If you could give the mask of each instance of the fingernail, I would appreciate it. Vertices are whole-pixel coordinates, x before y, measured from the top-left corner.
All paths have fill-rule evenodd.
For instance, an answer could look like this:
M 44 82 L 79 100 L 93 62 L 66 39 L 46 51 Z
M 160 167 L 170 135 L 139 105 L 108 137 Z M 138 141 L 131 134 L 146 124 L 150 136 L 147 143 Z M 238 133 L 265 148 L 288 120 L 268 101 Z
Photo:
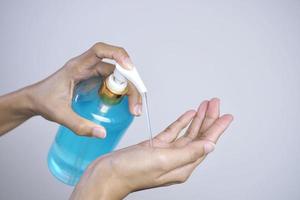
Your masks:
M 142 105 L 139 105 L 139 112 L 138 110 L 140 116 L 142 113 Z
M 129 57 L 126 57 L 123 61 L 124 65 L 130 70 L 133 69 L 133 63 Z
M 220 99 L 217 97 L 212 98 L 210 101 L 215 101 L 220 102 Z
M 96 127 L 94 127 L 92 131 L 92 135 L 95 137 L 101 138 L 105 138 L 106 136 L 106 132 L 104 128 Z
M 204 148 L 205 154 L 208 154 L 212 152 L 212 150 L 213 152 L 215 148 L 215 144 L 211 142 L 208 142 L 204 144 Z
M 141 116 L 142 111 L 141 107 L 138 103 L 137 106 L 136 104 L 134 109 L 135 115 L 139 116 L 140 114 Z
M 139 104 L 135 105 L 134 110 L 134 114 L 137 115 L 138 115 L 139 111 L 139 105 L 137 105 Z

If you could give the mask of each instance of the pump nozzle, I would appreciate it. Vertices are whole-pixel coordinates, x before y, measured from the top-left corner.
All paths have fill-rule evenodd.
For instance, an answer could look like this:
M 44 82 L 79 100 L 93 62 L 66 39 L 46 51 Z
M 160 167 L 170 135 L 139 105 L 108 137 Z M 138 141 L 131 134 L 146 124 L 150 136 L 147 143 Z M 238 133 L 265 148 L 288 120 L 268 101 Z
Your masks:
M 120 77 L 121 80 L 120 73 L 123 76 L 135 86 L 139 92 L 140 93 L 142 94 L 147 92 L 147 90 L 136 68 L 134 66 L 133 68 L 129 70 L 130 69 L 125 69 L 122 67 L 117 63 L 116 62 L 116 67 L 114 73 L 115 77 Z

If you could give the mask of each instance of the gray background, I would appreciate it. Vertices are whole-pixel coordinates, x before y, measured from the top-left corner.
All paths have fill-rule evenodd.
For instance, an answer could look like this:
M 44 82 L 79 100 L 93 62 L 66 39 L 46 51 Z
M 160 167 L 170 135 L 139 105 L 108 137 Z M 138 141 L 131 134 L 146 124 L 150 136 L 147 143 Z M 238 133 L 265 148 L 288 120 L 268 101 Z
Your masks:
M 2 1 L 0 3 L 0 93 L 4 94 L 44 78 L 58 69 L 70 58 L 84 51 L 97 41 L 101 41 L 122 46 L 127 49 L 137 66 L 150 92 L 150 103 L 152 120 L 155 134 L 160 131 L 187 109 L 196 107 L 200 101 L 216 96 L 222 99 L 222 111 L 234 114 L 235 120 L 218 145 L 216 151 L 201 164 L 185 184 L 139 192 L 129 195 L 126 199 L 130 200 L 141 199 L 145 200 L 188 199 L 192 200 L 205 199 L 217 200 L 224 199 L 300 199 L 300 138 L 299 134 L 300 90 L 300 1 L 164 1 L 81 1 Z M 0 199 L 67 199 L 73 189 L 59 182 L 49 174 L 46 164 L 46 156 L 56 132 L 57 124 L 48 122 L 40 117 L 34 117 L 0 139 Z M 137 118 L 121 142 L 119 148 L 134 144 L 147 138 L 145 117 Z

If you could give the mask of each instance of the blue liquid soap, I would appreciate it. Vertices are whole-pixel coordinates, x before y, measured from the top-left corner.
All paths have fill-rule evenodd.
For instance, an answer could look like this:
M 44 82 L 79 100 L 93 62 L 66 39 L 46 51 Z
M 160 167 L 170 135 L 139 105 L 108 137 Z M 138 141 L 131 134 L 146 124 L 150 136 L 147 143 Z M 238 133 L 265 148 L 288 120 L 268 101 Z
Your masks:
M 79 180 L 81 176 L 89 164 L 97 158 L 112 151 L 116 146 L 133 120 L 133 117 L 129 111 L 128 100 L 127 96 L 122 96 L 120 102 L 114 104 L 108 103 L 98 93 L 99 89 L 104 82 L 98 77 L 82 82 L 75 90 L 72 105 L 73 110 L 81 116 L 89 120 L 106 128 L 107 135 L 104 139 L 81 136 L 77 135 L 69 129 L 63 126 L 59 127 L 57 134 L 48 155 L 48 167 L 51 173 L 59 180 L 66 184 L 74 186 Z

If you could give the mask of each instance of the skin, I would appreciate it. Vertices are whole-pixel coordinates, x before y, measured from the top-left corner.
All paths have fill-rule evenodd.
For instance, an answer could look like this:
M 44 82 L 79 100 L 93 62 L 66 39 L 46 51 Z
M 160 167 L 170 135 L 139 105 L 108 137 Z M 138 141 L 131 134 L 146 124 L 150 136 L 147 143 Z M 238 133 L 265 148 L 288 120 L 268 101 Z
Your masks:
M 107 76 L 114 70 L 115 66 L 103 61 L 104 58 L 113 59 L 126 69 L 131 69 L 133 65 L 126 50 L 123 48 L 102 43 L 97 43 L 81 55 L 71 59 L 60 69 L 55 73 L 43 80 L 37 83 L 12 93 L 0 97 L 0 136 L 19 125 L 31 117 L 36 115 L 40 115 L 46 119 L 63 125 L 71 129 L 79 135 L 93 136 L 103 138 L 106 136 L 105 128 L 81 117 L 74 112 L 71 107 L 73 92 L 75 85 L 81 81 L 98 75 Z M 127 95 L 129 96 L 129 107 L 132 114 L 138 116 L 142 113 L 141 98 L 135 87 L 130 84 Z
M 100 200 L 104 199 L 117 200 L 122 199 L 132 192 L 145 189 L 185 182 L 197 166 L 205 159 L 207 155 L 215 149 L 216 142 L 229 125 L 233 119 L 232 115 L 228 114 L 220 116 L 220 99 L 214 98 L 208 101 L 203 101 L 196 110 L 187 111 L 153 139 L 153 147 L 149 146 L 149 140 L 111 153 L 97 159 L 87 169 L 71 195 L 70 200 Z M 102 43 L 98 43 L 81 55 L 71 59 L 57 72 L 45 79 L 37 83 L 6 95 L 0 96 L 0 135 L 4 134 L 35 115 L 39 115 L 48 120 L 53 121 L 68 127 L 79 135 L 92 136 L 104 138 L 106 133 L 104 128 L 85 119 L 74 113 L 71 107 L 71 103 L 74 87 L 79 82 L 94 76 L 106 76 L 113 71 L 114 65 L 104 62 L 104 58 L 113 59 L 129 71 L 133 66 L 128 54 L 123 48 Z M 129 84 L 129 105 L 131 113 L 137 116 L 141 114 L 141 98 L 135 87 Z M 182 131 L 186 130 L 183 135 L 179 136 Z
M 132 192 L 145 189 L 171 185 L 185 182 L 189 177 L 193 171 L 206 157 L 211 152 L 215 149 L 216 142 L 233 120 L 232 115 L 227 114 L 219 117 L 219 108 L 220 100 L 214 97 L 212 100 L 202 102 L 197 111 L 191 110 L 185 113 L 163 131 L 156 136 L 153 141 L 153 147 L 149 146 L 149 141 L 145 141 L 136 145 L 119 150 L 98 159 L 91 164 L 82 177 L 72 194 L 70 199 L 75 200 L 87 199 L 88 200 L 102 200 L 107 199 L 114 200 L 118 200 L 122 199 Z M 179 133 L 188 127 L 183 136 L 179 137 Z

